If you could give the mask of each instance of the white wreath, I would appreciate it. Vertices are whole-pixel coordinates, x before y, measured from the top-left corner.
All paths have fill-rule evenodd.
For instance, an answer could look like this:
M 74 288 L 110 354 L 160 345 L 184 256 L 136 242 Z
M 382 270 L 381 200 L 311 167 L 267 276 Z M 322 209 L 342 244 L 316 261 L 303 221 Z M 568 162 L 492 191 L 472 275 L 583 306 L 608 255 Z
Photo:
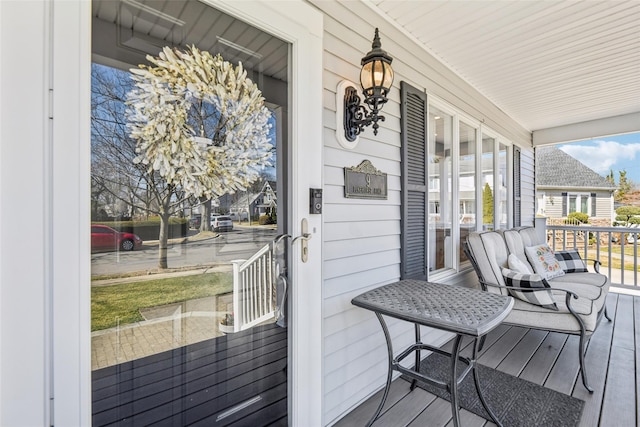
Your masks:
M 271 165 L 272 145 L 269 140 L 269 119 L 272 115 L 264 105 L 264 99 L 256 84 L 249 79 L 241 64 L 235 67 L 220 56 L 192 47 L 185 51 L 173 50 L 166 46 L 158 57 L 147 56 L 147 60 L 154 66 L 143 65 L 130 70 L 136 87 L 128 93 L 126 114 L 131 138 L 136 140 L 136 157 L 133 162 L 148 165 L 148 173 L 156 171 L 171 185 L 179 186 L 188 193 L 197 197 L 211 197 L 244 189 L 259 177 L 260 170 Z M 215 126 L 214 135 L 207 136 L 193 129 L 188 122 L 189 112 L 195 102 L 200 100 L 210 104 L 220 114 Z

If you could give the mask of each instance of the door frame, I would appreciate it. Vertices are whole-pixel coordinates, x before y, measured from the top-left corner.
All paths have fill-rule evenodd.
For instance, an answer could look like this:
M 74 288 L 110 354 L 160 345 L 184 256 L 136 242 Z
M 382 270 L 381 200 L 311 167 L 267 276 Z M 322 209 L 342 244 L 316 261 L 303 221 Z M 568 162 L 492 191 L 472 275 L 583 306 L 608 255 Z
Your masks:
M 53 217 L 64 218 L 56 223 L 50 218 L 52 240 L 48 248 L 51 258 L 52 279 L 48 298 L 51 309 L 48 335 L 51 342 L 48 371 L 52 386 L 45 393 L 52 402 L 51 423 L 57 425 L 91 425 L 91 382 L 90 289 L 87 282 L 90 276 L 89 237 L 90 173 L 90 124 L 91 2 L 53 0 L 49 13 L 51 32 L 48 73 L 52 75 L 50 86 L 54 113 L 51 136 L 53 177 L 60 176 L 50 184 Z M 308 215 L 309 188 L 322 188 L 322 53 L 323 15 L 302 0 L 284 2 L 215 0 L 202 0 L 207 4 L 245 21 L 290 43 L 289 114 L 290 166 L 289 170 L 290 230 L 294 236 L 299 235 L 301 220 L 307 217 L 312 238 L 308 242 L 309 260 L 305 263 L 300 262 L 301 250 L 299 243 L 292 248 L 292 264 L 289 270 L 291 284 L 289 323 L 289 425 L 320 426 L 322 417 L 322 360 L 321 309 L 322 257 L 322 219 L 320 215 Z M 76 230 L 69 231 L 69 224 L 77 224 Z M 70 249 L 70 240 L 78 243 Z

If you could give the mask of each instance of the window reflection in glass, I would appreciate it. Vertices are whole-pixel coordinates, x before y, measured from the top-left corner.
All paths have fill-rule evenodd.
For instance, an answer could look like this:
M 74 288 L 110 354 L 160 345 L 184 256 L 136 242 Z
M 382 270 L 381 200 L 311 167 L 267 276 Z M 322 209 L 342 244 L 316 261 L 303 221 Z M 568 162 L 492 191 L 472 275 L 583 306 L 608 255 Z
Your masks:
M 494 153 L 495 139 L 483 134 L 482 141 L 482 159 L 481 163 L 482 171 L 482 210 L 483 230 L 494 230 L 494 224 Z
M 508 226 L 508 208 L 507 204 L 508 200 L 508 195 L 507 191 L 508 185 L 507 160 L 508 154 L 506 145 L 499 143 L 498 160 L 498 179 L 499 189 L 495 196 L 499 198 L 497 203 L 498 211 L 496 217 L 499 229 L 506 229 Z
M 458 221 L 460 229 L 460 248 L 464 247 L 463 244 L 470 231 L 474 231 L 476 227 L 476 129 L 460 121 L 459 128 L 459 179 L 458 183 L 459 191 L 459 210 Z M 460 262 L 467 260 L 465 255 L 461 248 L 460 252 Z

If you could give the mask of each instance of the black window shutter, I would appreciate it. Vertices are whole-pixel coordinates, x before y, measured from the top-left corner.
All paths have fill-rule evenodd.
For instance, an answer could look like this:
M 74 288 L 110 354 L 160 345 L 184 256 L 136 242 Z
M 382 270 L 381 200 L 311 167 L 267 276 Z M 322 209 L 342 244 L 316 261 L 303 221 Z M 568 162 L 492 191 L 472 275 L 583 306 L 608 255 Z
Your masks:
M 514 147 L 513 160 L 513 187 L 514 207 L 513 216 L 514 214 L 513 223 L 516 228 L 517 227 L 521 226 L 521 152 L 518 147 Z
M 562 202 L 562 216 L 564 217 L 568 216 L 568 193 L 564 192 L 562 194 L 561 192 Z
M 401 86 L 401 136 L 402 170 L 401 215 L 401 278 L 427 280 L 427 243 L 428 219 L 426 210 L 428 197 L 427 168 L 427 98 L 426 94 L 402 81 Z
M 590 194 L 591 198 L 591 217 L 595 217 L 597 216 L 596 211 L 596 193 L 592 193 Z

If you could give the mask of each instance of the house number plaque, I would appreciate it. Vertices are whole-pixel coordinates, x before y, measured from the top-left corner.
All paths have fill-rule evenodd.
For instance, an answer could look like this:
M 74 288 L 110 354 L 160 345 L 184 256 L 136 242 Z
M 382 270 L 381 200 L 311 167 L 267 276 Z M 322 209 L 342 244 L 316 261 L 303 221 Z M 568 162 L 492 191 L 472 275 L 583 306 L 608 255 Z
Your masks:
M 388 192 L 387 181 L 387 174 L 376 169 L 369 160 L 365 160 L 358 166 L 344 168 L 345 176 L 345 185 L 344 189 L 346 198 L 377 199 L 387 199 Z

